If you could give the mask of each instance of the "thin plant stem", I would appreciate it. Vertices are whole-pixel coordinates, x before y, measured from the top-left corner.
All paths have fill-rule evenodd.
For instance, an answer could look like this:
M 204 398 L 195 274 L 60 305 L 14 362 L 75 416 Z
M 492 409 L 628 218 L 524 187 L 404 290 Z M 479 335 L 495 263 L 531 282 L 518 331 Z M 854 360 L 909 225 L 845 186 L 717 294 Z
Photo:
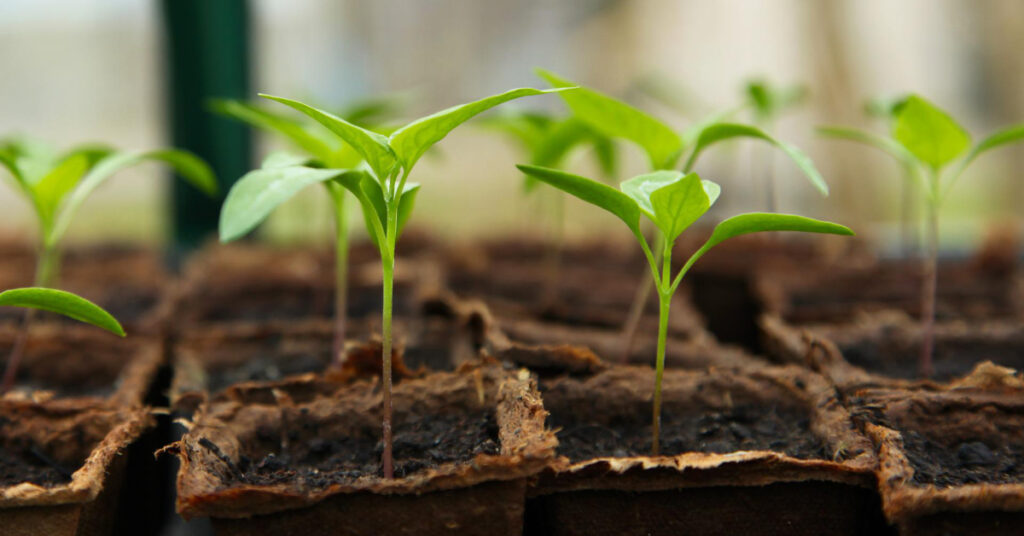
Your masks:
M 28 329 L 35 315 L 35 309 L 26 309 L 21 317 L 19 329 L 4 369 L 3 378 L 0 382 L 0 396 L 12 389 L 22 360 L 27 342 Z M 34 282 L 34 286 L 41 287 L 51 287 L 58 271 L 60 259 L 58 249 L 53 245 L 45 244 L 40 248 Z
M 348 273 L 349 241 L 348 215 L 346 208 L 346 196 L 340 188 L 331 192 L 335 223 L 335 289 L 334 312 L 333 362 L 336 366 L 340 366 L 343 359 L 344 344 L 346 333 L 347 317 Z
M 625 321 L 622 328 L 620 362 L 626 364 L 629 360 L 639 327 L 651 293 L 656 285 L 653 274 L 649 271 L 645 271 L 642 280 L 637 288 Z M 655 266 L 662 261 L 663 248 L 656 246 L 655 255 Z
M 395 176 L 391 181 L 387 206 L 386 236 L 381 239 L 385 243 L 382 247 L 383 288 L 382 335 L 382 434 L 383 445 L 382 462 L 383 477 L 387 479 L 394 479 L 393 459 L 392 408 L 392 349 L 393 345 L 392 324 L 393 288 L 398 220 L 398 210 L 401 194 L 409 172 L 404 171 L 400 183 L 395 187 Z
M 919 367 L 921 376 L 925 378 L 932 377 L 933 371 L 934 331 L 937 287 L 938 241 L 938 209 L 936 200 L 929 200 L 927 207 L 927 251 L 923 261 L 922 313 L 922 341 Z
M 667 340 L 667 332 L 672 293 L 671 286 L 671 244 L 664 240 L 663 255 L 663 265 L 661 273 L 661 280 L 658 286 L 659 296 L 659 326 L 654 389 L 652 413 L 652 455 L 656 457 L 659 453 L 660 427 L 661 419 L 662 383 L 663 378 Z

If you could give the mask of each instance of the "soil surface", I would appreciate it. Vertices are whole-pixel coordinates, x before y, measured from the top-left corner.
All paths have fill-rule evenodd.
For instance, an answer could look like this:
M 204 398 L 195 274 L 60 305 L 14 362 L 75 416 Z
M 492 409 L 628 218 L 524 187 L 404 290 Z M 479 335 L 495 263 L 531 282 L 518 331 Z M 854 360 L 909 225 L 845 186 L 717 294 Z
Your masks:
M 826 445 L 811 432 L 808 415 L 792 408 L 752 405 L 744 405 L 725 410 L 710 410 L 704 413 L 693 413 L 663 409 L 661 428 L 661 454 L 675 455 L 687 452 L 723 453 L 750 450 L 770 450 L 805 459 L 828 459 Z M 553 412 L 549 420 L 549 426 L 558 428 L 559 454 L 566 455 L 574 462 L 600 457 L 649 456 L 651 448 L 651 425 L 648 414 L 638 414 L 636 421 L 605 423 L 583 423 L 575 421 L 571 412 Z
M 27 445 L 23 447 L 0 445 L 0 487 L 12 486 L 25 482 L 30 482 L 45 487 L 52 487 L 71 482 L 71 475 L 76 468 L 63 467 L 44 453 L 41 449 L 34 445 Z
M 943 487 L 982 483 L 1005 484 L 1003 483 L 1024 483 L 1024 445 L 1007 444 L 1002 446 L 991 445 L 981 440 L 967 441 L 948 446 L 916 431 L 902 431 L 904 452 L 914 471 L 913 482 L 920 485 L 932 485 Z
M 289 482 L 312 488 L 319 488 L 338 483 L 350 483 L 356 479 L 369 475 L 381 476 L 380 460 L 382 449 L 379 439 L 379 429 L 365 429 L 361 435 L 337 438 L 319 437 L 301 443 L 291 443 L 275 452 L 252 458 L 243 455 L 236 466 L 238 480 L 247 484 L 262 485 Z M 446 463 L 470 462 L 477 454 L 497 455 L 500 451 L 497 422 L 489 412 L 468 413 L 417 416 L 411 420 L 395 422 L 394 444 L 395 476 L 400 477 L 437 467 Z M 276 429 L 265 429 L 258 432 L 260 441 L 281 441 L 283 431 Z M 296 431 L 284 433 L 290 437 L 299 435 Z M 204 447 L 217 449 L 212 443 L 206 442 Z M 303 423 L 308 427 L 314 423 Z
M 1024 369 L 1024 336 L 1008 339 L 988 338 L 981 335 L 975 338 L 945 340 L 940 337 L 936 342 L 933 364 L 933 380 L 944 381 L 963 376 L 971 371 L 976 364 L 986 360 L 1018 370 Z M 842 355 L 849 363 L 873 373 L 892 378 L 907 379 L 920 379 L 919 363 L 920 343 L 916 340 L 887 340 L 875 338 L 863 338 L 854 343 L 838 344 Z
M 330 348 L 325 348 L 321 356 L 310 353 L 304 353 L 284 355 L 270 351 L 253 356 L 237 367 L 215 369 L 208 372 L 208 382 L 207 389 L 211 392 L 218 392 L 232 385 L 249 381 L 277 381 L 289 376 L 312 372 L 322 372 L 327 366 L 330 360 Z

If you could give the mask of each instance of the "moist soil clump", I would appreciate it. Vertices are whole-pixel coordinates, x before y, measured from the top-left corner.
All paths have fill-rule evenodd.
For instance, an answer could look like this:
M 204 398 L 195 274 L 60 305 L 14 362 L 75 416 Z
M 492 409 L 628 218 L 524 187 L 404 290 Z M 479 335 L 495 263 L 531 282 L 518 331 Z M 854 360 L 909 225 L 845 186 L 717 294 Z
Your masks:
M 991 447 L 983 441 L 966 441 L 950 446 L 946 446 L 924 435 L 914 431 L 905 431 L 901 433 L 903 441 L 904 452 L 914 471 L 913 480 L 914 484 L 944 487 L 984 483 L 997 484 L 1024 483 L 1024 446 L 1007 444 L 999 447 Z
M 6 487 L 28 482 L 44 487 L 53 487 L 70 482 L 73 470 L 62 466 L 43 452 L 38 446 L 29 444 L 21 446 L 5 445 L 0 447 L 0 487 Z
M 725 453 L 740 451 L 765 450 L 780 452 L 800 459 L 828 459 L 826 446 L 811 432 L 808 414 L 795 409 L 757 405 L 742 405 L 726 410 L 710 410 L 701 414 L 663 408 L 660 443 L 662 455 L 676 455 L 688 452 Z M 651 449 L 651 424 L 647 414 L 638 415 L 636 420 L 627 421 L 619 420 L 609 423 L 583 423 L 574 421 L 566 412 L 553 412 L 550 421 L 552 427 L 558 428 L 559 454 L 568 456 L 573 463 L 599 457 L 649 456 Z
M 382 476 L 380 463 L 382 448 L 379 437 L 367 429 L 364 434 L 338 438 L 326 438 L 316 437 L 300 443 L 288 442 L 287 446 L 254 459 L 242 455 L 237 465 L 238 479 L 245 484 L 264 485 L 287 482 L 298 483 L 310 488 L 321 488 L 334 484 L 350 483 L 363 476 Z M 482 411 L 474 413 L 445 414 L 418 416 L 410 420 L 395 422 L 394 443 L 395 476 L 399 478 L 423 471 L 437 468 L 443 464 L 469 462 L 478 454 L 499 455 L 498 424 L 491 413 Z M 260 440 L 286 440 L 288 436 L 297 436 L 298 429 L 293 432 L 266 429 L 257 431 Z M 216 450 L 216 446 L 207 441 L 203 446 Z M 316 423 L 305 423 L 312 427 Z

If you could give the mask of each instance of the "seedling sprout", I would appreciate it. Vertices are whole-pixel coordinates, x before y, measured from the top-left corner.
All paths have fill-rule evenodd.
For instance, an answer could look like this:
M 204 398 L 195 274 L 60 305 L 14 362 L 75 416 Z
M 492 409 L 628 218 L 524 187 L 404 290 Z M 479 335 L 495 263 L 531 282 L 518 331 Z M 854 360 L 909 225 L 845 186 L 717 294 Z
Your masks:
M 920 96 L 912 95 L 894 107 L 895 112 L 891 138 L 847 127 L 824 127 L 820 130 L 827 135 L 859 142 L 875 147 L 894 157 L 914 177 L 920 181 L 924 195 L 925 206 L 926 250 L 924 259 L 921 301 L 922 340 L 919 362 L 920 375 L 930 377 L 933 373 L 932 361 L 934 340 L 935 306 L 937 287 L 937 265 L 939 242 L 939 211 L 953 186 L 968 166 L 983 153 L 1007 144 L 1024 140 L 1024 124 L 1019 124 L 997 131 L 970 148 L 971 139 L 968 133 L 948 114 Z
M 848 235 L 854 234 L 845 226 L 794 215 L 766 213 L 743 214 L 726 219 L 717 225 L 705 243 L 691 255 L 673 278 L 672 272 L 672 254 L 677 238 L 709 209 L 719 197 L 720 187 L 714 182 L 703 180 L 695 173 L 664 170 L 640 175 L 624 182 L 616 189 L 587 178 L 552 169 L 519 164 L 520 170 L 563 191 L 604 209 L 621 219 L 637 239 L 648 262 L 659 298 L 659 324 L 652 417 L 652 455 L 659 454 L 661 402 L 661 388 L 664 366 L 671 299 L 683 278 L 697 260 L 713 247 L 727 239 L 750 233 L 772 231 L 794 231 Z M 660 238 L 657 243 L 662 248 L 660 258 L 656 256 L 641 230 L 641 215 L 645 216 L 656 228 Z
M 396 248 L 398 236 L 412 212 L 418 185 L 407 181 L 414 166 L 426 151 L 459 125 L 479 114 L 505 102 L 523 97 L 559 91 L 565 88 L 546 90 L 521 88 L 450 108 L 412 122 L 385 136 L 358 126 L 332 114 L 297 101 L 281 97 L 260 95 L 300 111 L 327 128 L 359 153 L 365 163 L 358 169 L 319 169 L 303 166 L 287 158 L 277 158 L 240 179 L 230 191 L 222 210 L 220 225 L 221 240 L 229 241 L 245 234 L 260 222 L 278 205 L 309 184 L 326 183 L 329 188 L 349 190 L 360 203 L 371 241 L 378 247 L 381 257 L 383 286 L 382 327 L 382 430 L 383 442 L 382 465 L 384 478 L 393 478 L 392 403 L 392 301 Z

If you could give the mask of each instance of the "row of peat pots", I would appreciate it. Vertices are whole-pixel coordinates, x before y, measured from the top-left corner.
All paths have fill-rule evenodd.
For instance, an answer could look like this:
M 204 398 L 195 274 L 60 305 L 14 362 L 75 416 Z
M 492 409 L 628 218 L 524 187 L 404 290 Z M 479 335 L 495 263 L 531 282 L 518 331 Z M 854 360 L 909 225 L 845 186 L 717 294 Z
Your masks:
M 332 255 L 326 251 L 245 245 L 206 247 L 186 262 L 178 279 L 168 276 L 157 254 L 122 248 L 91 248 L 67 253 L 62 286 L 94 300 L 125 321 L 130 336 L 122 341 L 44 314 L 25 328 L 16 314 L 0 316 L 0 359 L 6 359 L 21 330 L 27 330 L 24 360 L 14 389 L 0 400 L 0 534 L 489 534 L 1024 534 L 1024 381 L 1014 370 L 1024 367 L 1024 310 L 1015 252 L 992 248 L 940 267 L 934 376 L 918 380 L 916 365 L 921 332 L 915 320 L 920 275 L 912 262 L 881 261 L 833 240 L 737 240 L 711 253 L 694 268 L 672 306 L 662 404 L 661 456 L 650 456 L 657 307 L 649 303 L 628 346 L 622 333 L 645 266 L 627 245 L 585 244 L 564 248 L 553 271 L 548 246 L 526 240 L 443 246 L 428 235 L 409 232 L 399 251 L 395 292 L 394 479 L 381 475 L 380 271 L 371 246 L 352 250 L 344 349 L 338 358 L 334 343 Z M 9 242 L 0 256 L 0 287 L 19 287 L 31 274 L 31 251 Z

